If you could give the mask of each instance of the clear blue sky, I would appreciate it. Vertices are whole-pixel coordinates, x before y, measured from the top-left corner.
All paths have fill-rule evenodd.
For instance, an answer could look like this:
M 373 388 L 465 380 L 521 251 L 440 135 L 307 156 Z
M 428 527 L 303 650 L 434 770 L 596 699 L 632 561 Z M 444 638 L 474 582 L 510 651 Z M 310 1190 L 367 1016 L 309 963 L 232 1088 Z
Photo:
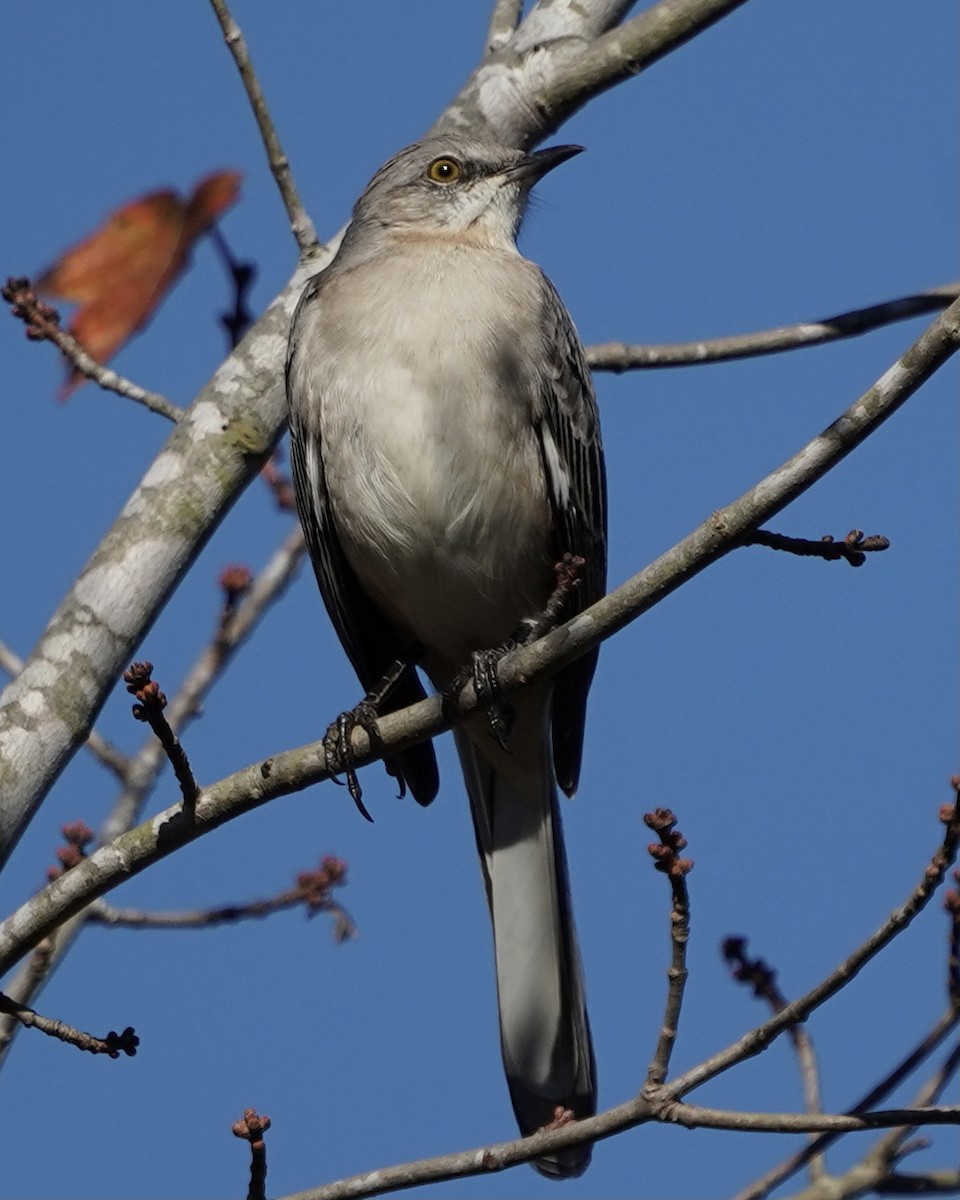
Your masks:
M 675 1067 L 682 1069 L 729 1042 L 765 1015 L 728 977 L 716 948 L 738 931 L 777 966 L 787 994 L 804 991 L 853 949 L 912 888 L 940 835 L 935 815 L 956 762 L 956 368 L 943 372 L 856 454 L 774 523 L 794 535 L 885 533 L 893 547 L 858 571 L 751 548 L 728 558 L 606 645 L 594 689 L 580 795 L 563 808 L 605 1107 L 638 1090 L 656 1038 L 668 961 L 666 884 L 650 868 L 641 813 L 659 804 L 675 808 L 695 859 L 690 979 Z M 329 850 L 349 860 L 348 904 L 362 936 L 335 948 L 326 921 L 293 913 L 215 933 L 88 933 L 38 1002 L 39 1010 L 99 1032 L 134 1024 L 143 1041 L 137 1059 L 106 1062 L 26 1032 L 5 1071 L 3 1197 L 69 1200 L 210 1200 L 246 1189 L 246 1151 L 228 1129 L 247 1104 L 271 1115 L 269 1193 L 276 1195 L 384 1164 L 514 1136 L 499 1059 L 488 924 L 466 806 L 449 738 L 442 739 L 443 793 L 429 811 L 398 800 L 380 767 L 363 774 L 373 827 L 360 820 L 344 791 L 325 785 L 239 820 L 116 892 L 117 903 L 167 908 L 211 905 L 277 892 Z M 588 107 L 557 136 L 590 149 L 544 182 L 523 243 L 564 295 L 585 340 L 667 341 L 739 332 L 833 313 L 946 282 L 956 274 L 956 6 L 948 0 L 807 0 L 802 4 L 752 2 L 702 37 Z M 245 172 L 244 198 L 223 226 L 237 253 L 259 265 L 258 309 L 288 280 L 295 253 L 238 79 L 206 4 L 55 3 L 6 8 L 1 272 L 36 273 L 122 202 L 160 185 L 185 187 L 218 166 Z M 924 328 L 921 319 L 833 347 L 732 365 L 599 378 L 611 494 L 611 583 L 620 582 L 795 451 L 863 391 Z M 303 193 L 322 235 L 333 234 L 374 168 L 430 124 L 476 62 L 488 11 L 479 0 L 266 5 L 236 0 L 240 19 Z M 165 422 L 89 384 L 58 408 L 56 355 L 0 321 L 6 395 L 0 416 L 0 637 L 25 654 L 167 436 Z M 359 693 L 306 572 L 214 693 L 185 742 L 201 782 L 318 735 Z M 812 1022 L 829 1108 L 848 1106 L 927 1029 L 944 1007 L 945 918 L 933 905 L 889 953 Z M 459 1197 L 718 1197 L 730 1194 L 796 1143 L 645 1128 L 600 1147 L 583 1181 L 556 1187 L 525 1168 L 434 1192 Z M 169 693 L 208 637 L 217 611 L 216 575 L 229 561 L 261 565 L 289 526 L 256 484 L 234 510 L 141 648 Z M 117 368 L 186 404 L 222 358 L 223 271 L 204 244 L 191 271 Z M 109 779 L 81 755 L 55 789 L 0 884 L 4 913 L 41 883 L 64 820 L 100 821 L 114 797 Z M 800 1107 L 797 1070 L 786 1043 L 691 1097 L 706 1104 L 775 1110 Z M 141 741 L 122 687 L 106 703 L 100 728 L 127 749 Z M 955 1162 L 956 1133 L 945 1132 L 912 1168 Z M 175 799 L 166 779 L 151 809 Z M 836 1150 L 839 1167 L 867 1141 Z

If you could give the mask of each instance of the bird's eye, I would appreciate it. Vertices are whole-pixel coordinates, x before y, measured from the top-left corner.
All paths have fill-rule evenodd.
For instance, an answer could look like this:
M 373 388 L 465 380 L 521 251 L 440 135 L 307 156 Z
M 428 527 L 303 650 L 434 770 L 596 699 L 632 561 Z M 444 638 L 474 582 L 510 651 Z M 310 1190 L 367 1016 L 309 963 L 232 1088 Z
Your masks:
M 456 160 L 449 157 L 441 157 L 434 160 L 428 168 L 427 173 L 429 179 L 434 182 L 444 184 L 455 182 L 460 176 L 462 172 L 461 166 Z

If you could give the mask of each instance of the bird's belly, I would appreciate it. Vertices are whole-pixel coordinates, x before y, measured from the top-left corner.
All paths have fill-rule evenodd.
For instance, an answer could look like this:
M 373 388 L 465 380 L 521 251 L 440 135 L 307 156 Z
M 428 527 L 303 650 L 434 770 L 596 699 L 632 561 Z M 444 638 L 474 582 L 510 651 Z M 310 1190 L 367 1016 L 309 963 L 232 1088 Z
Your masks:
M 376 401 L 364 403 L 355 390 L 348 403 L 331 405 L 328 435 L 324 437 L 324 467 L 332 509 L 345 553 L 362 584 L 390 618 L 405 627 L 423 645 L 456 666 L 465 662 L 472 650 L 498 645 L 510 636 L 522 619 L 538 613 L 550 591 L 549 515 L 539 451 L 533 431 L 500 397 L 477 395 L 475 379 L 461 389 L 431 387 L 397 367 L 385 392 L 382 364 Z

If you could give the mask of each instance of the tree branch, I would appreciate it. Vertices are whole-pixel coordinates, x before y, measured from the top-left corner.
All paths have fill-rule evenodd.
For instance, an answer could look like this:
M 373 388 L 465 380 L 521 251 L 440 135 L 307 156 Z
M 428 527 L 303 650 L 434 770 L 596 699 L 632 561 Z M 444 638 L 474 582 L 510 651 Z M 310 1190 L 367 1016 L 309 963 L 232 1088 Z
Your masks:
M 284 152 L 267 105 L 242 32 L 232 15 L 226 0 L 210 0 L 227 45 L 237 66 L 261 136 L 270 169 L 278 188 L 288 216 L 290 226 L 302 254 L 310 254 L 320 246 L 316 230 L 300 199 L 287 156 Z
M 59 312 L 36 296 L 29 278 L 8 278 L 2 289 L 2 296 L 12 307 L 13 315 L 25 321 L 28 337 L 34 340 L 47 340 L 56 345 L 71 364 L 83 375 L 104 389 L 133 400 L 155 413 L 175 423 L 184 416 L 184 410 L 160 394 L 141 387 L 94 359 L 72 335 L 61 327 Z
M 292 1197 L 287 1200 L 353 1200 L 423 1183 L 496 1171 L 586 1141 L 596 1141 L 652 1120 L 694 1127 L 777 1132 L 841 1132 L 933 1124 L 960 1124 L 960 1107 L 893 1110 L 852 1114 L 768 1114 L 732 1112 L 686 1105 L 680 1097 L 725 1070 L 762 1050 L 783 1030 L 806 1017 L 839 990 L 920 911 L 946 873 L 960 840 L 960 814 L 957 802 L 941 814 L 947 826 L 943 839 L 917 889 L 874 936 L 815 988 L 725 1050 L 666 1085 L 648 1086 L 634 1099 L 591 1118 L 541 1131 L 529 1138 L 376 1171 Z M 202 796 L 194 818 L 186 822 L 178 808 L 160 815 L 71 869 L 33 899 L 40 902 L 31 913 L 29 904 L 0 926 L 0 947 L 6 948 L 18 935 L 26 941 L 30 925 L 41 926 L 55 906 L 69 912 L 71 884 L 81 881 L 81 890 L 98 894 L 103 890 L 95 876 L 109 874 L 116 859 L 127 877 L 144 868 L 142 850 L 151 840 L 161 855 L 194 838 L 197 825 L 215 826 L 227 818 L 215 809 L 214 788 Z M 270 760 L 245 772 L 245 806 L 251 808 L 263 800 L 252 795 L 257 777 L 266 783 L 275 772 L 279 760 Z M 0 971 L 5 970 L 5 957 L 0 959 Z M 430 707 L 429 700 L 413 707 Z M 322 743 L 314 751 L 322 754 Z
M 944 1170 L 926 1172 L 920 1175 L 891 1172 L 877 1189 L 878 1195 L 907 1197 L 928 1196 L 956 1196 L 960 1191 L 960 1169 L 949 1168 Z M 824 1200 L 839 1200 L 836 1191 Z M 862 1192 L 853 1195 L 851 1200 L 858 1200 Z
M 585 101 L 640 73 L 668 53 L 682 45 L 743 5 L 747 0 L 661 0 L 649 9 L 550 63 L 536 100 L 551 128 L 568 117 L 572 106 L 580 107 Z
M 82 1050 L 95 1054 L 103 1054 L 115 1059 L 123 1053 L 131 1057 L 135 1056 L 139 1040 L 132 1027 L 127 1027 L 121 1034 L 111 1031 L 102 1039 L 54 1019 L 42 1016 L 31 1009 L 12 1000 L 0 992 L 0 1012 L 12 1018 L 24 1027 L 32 1028 Z
M 861 1160 L 839 1176 L 823 1175 L 802 1191 L 794 1194 L 791 1200 L 855 1200 L 873 1191 L 885 1195 L 906 1195 L 943 1194 L 942 1185 L 950 1178 L 960 1178 L 956 1172 L 905 1176 L 894 1170 L 910 1150 L 904 1143 L 916 1125 L 909 1123 L 895 1128 L 866 1153 Z M 955 1075 L 960 1055 L 960 1047 L 956 1047 L 933 1079 L 919 1091 L 913 1112 L 935 1103 L 946 1084 Z M 821 1134 L 809 1149 L 835 1141 L 844 1131 Z M 769 1194 L 767 1189 L 760 1194 Z
M 358 928 L 347 910 L 332 897 L 332 890 L 346 884 L 346 862 L 327 854 L 316 869 L 299 873 L 294 887 L 269 898 L 207 909 L 178 911 L 154 911 L 115 907 L 98 900 L 89 906 L 87 919 L 93 923 L 116 928 L 141 929 L 205 929 L 252 919 L 263 919 L 275 913 L 303 906 L 310 917 L 324 911 L 334 917 L 334 937 L 337 942 L 344 942 L 355 936 Z
M 429 130 L 432 134 L 454 129 L 526 149 L 546 138 L 589 100 L 675 50 L 747 0 L 662 0 L 631 21 L 612 29 L 632 5 L 624 0 L 593 0 L 587 5 L 574 0 L 556 0 L 535 5 L 510 41 L 479 64 L 459 94 Z
M 688 1105 L 679 1100 L 682 1093 L 714 1076 L 696 1068 L 669 1085 L 647 1086 L 633 1100 L 589 1119 L 539 1133 L 530 1138 L 383 1169 L 289 1197 L 285 1200 L 354 1200 L 420 1184 L 496 1171 L 584 1141 L 596 1141 L 653 1119 L 687 1126 L 758 1132 L 828 1133 L 834 1137 L 846 1132 L 927 1124 L 960 1124 L 960 1107 L 938 1108 L 925 1107 L 840 1114 L 772 1114 L 732 1112 Z M 768 1042 L 764 1032 L 779 1022 L 789 1012 L 789 1025 L 802 1018 L 852 978 L 867 959 L 857 962 L 857 955 L 873 945 L 874 954 L 880 947 L 876 936 L 815 989 L 709 1062 L 726 1058 L 724 1069 L 750 1056 Z M 920 885 L 903 909 L 910 910 L 920 893 L 929 896 L 946 871 L 950 854 L 955 855 L 960 834 L 960 816 L 955 802 L 943 841 Z
M 247 1196 L 247 1200 L 266 1200 L 266 1178 L 267 1172 L 266 1149 L 264 1135 L 271 1127 L 271 1119 L 267 1116 L 258 1114 L 255 1110 L 247 1108 L 244 1113 L 243 1117 L 231 1127 L 235 1136 L 249 1143 L 251 1152 L 250 1175 Z
M 227 599 L 211 643 L 201 654 L 166 711 L 173 730 L 180 731 L 199 713 L 204 696 L 222 675 L 241 646 L 246 642 L 267 610 L 279 599 L 298 569 L 305 550 L 302 532 L 297 524 L 246 589 L 242 601 Z M 151 736 L 128 762 L 124 772 L 124 785 L 98 835 L 98 845 L 105 845 L 129 830 L 139 818 L 148 795 L 152 792 L 166 758 L 158 740 Z M 84 925 L 88 911 L 84 908 L 64 923 L 29 956 L 6 989 L 9 996 L 26 1005 L 35 998 L 71 948 Z M 2 1067 L 19 1025 L 7 1017 L 0 1017 L 0 1063 Z
M 122 675 L 127 689 L 137 700 L 132 709 L 134 718 L 149 724 L 169 761 L 182 793 L 185 810 L 189 810 L 195 802 L 200 790 L 191 768 L 185 751 L 163 712 L 167 705 L 167 698 L 151 676 L 154 664 L 147 662 L 136 662 Z
M 943 309 L 960 295 L 960 284 L 952 283 L 882 303 L 850 311 L 820 320 L 727 337 L 690 342 L 655 345 L 631 345 L 621 342 L 610 342 L 586 347 L 587 360 L 592 370 L 622 373 L 629 370 L 698 365 L 766 355 L 824 344 L 836 340 L 858 336 L 890 324 Z
M 647 1086 L 660 1086 L 667 1077 L 670 1060 L 679 1030 L 679 1022 L 688 974 L 686 956 L 690 925 L 690 902 L 686 879 L 694 864 L 691 859 L 679 857 L 687 845 L 686 840 L 676 827 L 676 816 L 668 809 L 659 809 L 644 815 L 644 823 L 659 836 L 660 842 L 649 845 L 648 850 L 655 862 L 656 869 L 667 875 L 671 885 L 672 905 L 670 916 L 670 931 L 672 959 L 668 973 L 668 989 L 664 1014 L 654 1055 L 646 1073 Z
M 498 684 L 504 695 L 556 672 L 644 613 L 711 564 L 742 544 L 743 536 L 806 490 L 899 408 L 960 345 L 960 304 L 958 300 L 930 326 L 904 355 L 843 414 L 788 461 L 731 504 L 713 513 L 703 524 L 641 572 L 571 620 L 533 643 L 505 655 L 497 667 Z M 93 855 L 36 895 L 0 925 L 0 975 L 65 918 L 127 878 L 220 825 L 271 800 L 328 779 L 344 765 L 329 759 L 323 740 L 244 768 L 201 792 L 189 820 L 176 805 L 96 851 Z M 380 718 L 376 751 L 360 726 L 352 732 L 353 762 L 359 766 L 411 746 L 449 727 L 438 699 L 432 698 Z M 765 1029 L 771 1038 L 807 1013 L 803 1001 L 796 1001 Z M 476 693 L 469 683 L 460 694 L 456 708 L 461 718 L 476 709 Z
M 818 540 L 793 537 L 762 529 L 753 531 L 745 536 L 743 544 L 761 546 L 803 557 L 816 557 L 826 561 L 844 560 L 854 567 L 859 567 L 865 564 L 867 553 L 886 551 L 890 545 L 889 540 L 881 535 L 865 536 L 861 530 L 853 529 L 839 542 L 830 535 L 825 535 Z
M 130 758 L 121 751 L 102 735 L 94 729 L 89 733 L 85 744 L 90 753 L 119 779 L 124 780 L 130 765 Z M 0 640 L 0 668 L 12 678 L 16 677 L 24 667 L 23 660 L 9 647 Z
M 853 1113 L 867 1111 L 884 1100 L 930 1056 L 959 1023 L 960 1015 L 949 1009 L 929 1033 L 876 1085 L 848 1110 Z M 787 1159 L 737 1194 L 733 1200 L 761 1200 L 809 1161 L 813 1155 L 822 1153 L 837 1140 L 838 1134 L 826 1133 L 801 1151 Z
M 536 0 L 508 45 L 512 53 L 524 53 L 548 43 L 575 39 L 583 43 L 595 38 L 620 22 L 635 4 L 637 0 L 592 0 L 588 5 L 579 0 Z
M 829 975 L 803 996 L 787 1004 L 771 1018 L 722 1051 L 673 1080 L 668 1089 L 678 1098 L 701 1086 L 737 1062 L 762 1052 L 769 1043 L 790 1027 L 807 1019 L 809 1015 L 849 983 L 859 971 L 909 925 L 930 900 L 956 857 L 960 838 L 960 792 L 955 791 L 954 802 L 941 810 L 941 819 L 945 827 L 943 838 L 916 888 L 902 905 L 891 913 L 879 929 Z
M 960 1044 L 954 1046 L 936 1073 L 919 1091 L 914 1103 L 914 1108 L 922 1108 L 936 1104 L 949 1084 L 956 1076 L 960 1060 Z M 889 1173 L 902 1156 L 906 1140 L 917 1129 L 913 1123 L 905 1122 L 903 1126 L 892 1130 L 878 1141 L 867 1157 L 867 1161 L 880 1165 Z
M 167 710 L 167 720 L 178 735 L 201 711 L 203 700 L 229 666 L 238 651 L 250 637 L 264 615 L 281 597 L 299 569 L 305 550 L 302 532 L 298 523 L 290 531 L 264 567 L 253 579 L 239 603 L 226 601 L 213 637 L 194 663 Z M 99 843 L 104 844 L 119 834 L 130 829 L 139 818 L 146 798 L 152 791 L 165 762 L 165 755 L 157 739 L 150 737 L 133 759 L 126 779 L 127 787 L 119 797 L 99 836 Z
M 648 1100 L 640 1097 L 589 1119 L 538 1132 L 530 1137 L 382 1168 L 286 1196 L 281 1200 L 359 1200 L 420 1185 L 493 1173 L 578 1144 L 608 1138 L 620 1132 L 654 1120 L 690 1128 L 708 1128 L 738 1131 L 804 1134 L 826 1129 L 844 1133 L 890 1127 L 920 1117 L 925 1125 L 960 1125 L 960 1105 L 921 1110 L 899 1109 L 858 1115 L 739 1112 L 688 1106 L 677 1102 L 657 1112 Z
M 766 1001 L 774 1013 L 781 1012 L 788 1002 L 776 982 L 776 971 L 761 957 L 751 958 L 747 952 L 747 939 L 739 936 L 725 938 L 722 947 L 723 956 L 731 967 L 732 977 L 738 982 L 750 985 L 756 997 Z M 809 1113 L 822 1112 L 822 1094 L 819 1068 L 812 1039 L 806 1026 L 798 1024 L 790 1027 L 787 1032 L 792 1043 L 800 1071 L 805 1111 Z M 812 1179 L 823 1177 L 825 1165 L 821 1154 L 814 1152 L 809 1155 Z
M 309 274 L 305 266 L 288 292 L 276 300 L 230 356 L 179 423 L 107 535 L 62 602 L 17 679 L 0 696 L 0 770 L 6 782 L 0 806 L 0 864 L 1 868 L 29 820 L 77 747 L 83 743 L 109 691 L 132 658 L 141 637 L 248 482 L 255 478 L 281 433 L 286 408 L 281 374 L 277 370 L 296 293 Z
M 515 33 L 520 20 L 524 0 L 494 0 L 489 20 L 485 43 L 485 54 L 492 54 L 508 43 Z

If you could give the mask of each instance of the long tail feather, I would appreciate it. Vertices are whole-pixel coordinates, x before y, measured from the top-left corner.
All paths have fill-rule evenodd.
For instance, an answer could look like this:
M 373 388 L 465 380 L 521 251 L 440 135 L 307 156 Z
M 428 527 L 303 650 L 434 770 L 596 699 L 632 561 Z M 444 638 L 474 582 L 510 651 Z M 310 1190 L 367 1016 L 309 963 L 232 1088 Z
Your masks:
M 586 1007 L 581 963 L 570 901 L 565 853 L 547 736 L 547 705 L 541 697 L 524 698 L 507 752 L 499 748 L 479 724 L 457 732 L 457 742 L 469 794 L 493 925 L 503 1061 L 515 1115 L 525 1137 L 555 1119 L 557 1107 L 571 1110 L 578 1119 L 596 1112 L 595 1064 Z M 562 1178 L 580 1175 L 590 1162 L 591 1147 L 584 1145 L 538 1160 L 534 1165 L 545 1175 Z

